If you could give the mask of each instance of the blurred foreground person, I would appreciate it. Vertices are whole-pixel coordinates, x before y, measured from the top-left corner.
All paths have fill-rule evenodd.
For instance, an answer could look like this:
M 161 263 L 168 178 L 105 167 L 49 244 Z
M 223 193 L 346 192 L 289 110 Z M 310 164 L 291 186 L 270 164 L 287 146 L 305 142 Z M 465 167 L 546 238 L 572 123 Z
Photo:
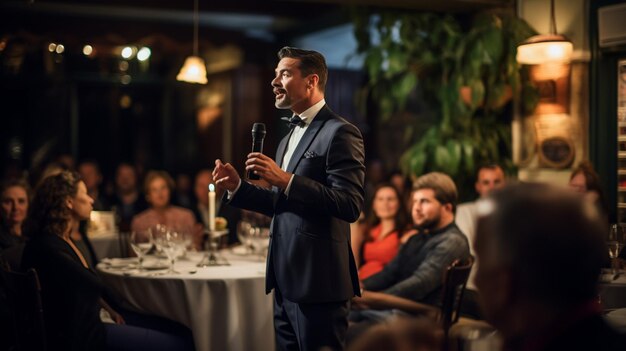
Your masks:
M 375 326 L 371 328 L 356 340 L 348 347 L 347 351 L 437 351 L 442 350 L 442 337 L 443 335 L 434 323 L 427 319 L 422 319 L 396 318 L 386 323 Z
M 597 301 L 597 281 L 607 252 L 603 237 L 604 223 L 595 206 L 576 194 L 544 184 L 518 184 L 496 192 L 488 199 L 481 201 L 478 206 L 479 217 L 475 247 L 479 262 L 476 283 L 480 292 L 479 298 L 486 319 L 502 333 L 505 343 L 505 350 L 515 351 L 520 350 L 626 350 L 626 338 L 609 327 L 601 315 L 602 311 Z
M 124 319 L 104 302 L 101 295 L 104 291 L 104 287 L 96 272 L 89 267 L 85 258 L 70 239 L 70 233 L 80 220 L 88 219 L 92 210 L 93 200 L 87 193 L 87 188 L 76 173 L 63 172 L 57 175 L 46 178 L 37 189 L 30 208 L 27 232 L 30 239 L 25 246 L 22 262 L 22 269 L 34 268 L 37 272 L 41 285 L 41 291 L 48 350 L 137 350 L 141 349 L 160 350 L 188 349 L 184 342 L 176 337 L 152 330 L 124 325 Z M 104 324 L 100 319 L 100 308 L 105 308 L 117 324 Z

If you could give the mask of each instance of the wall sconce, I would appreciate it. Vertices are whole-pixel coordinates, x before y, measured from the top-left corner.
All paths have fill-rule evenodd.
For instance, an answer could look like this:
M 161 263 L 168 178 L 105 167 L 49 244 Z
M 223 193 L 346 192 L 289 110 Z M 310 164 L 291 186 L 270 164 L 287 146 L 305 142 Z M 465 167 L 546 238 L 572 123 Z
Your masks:
M 531 65 L 552 62 L 558 62 L 565 63 L 570 61 L 573 50 L 573 45 L 571 41 L 564 36 L 557 33 L 554 11 L 554 0 L 551 0 L 550 7 L 550 33 L 538 35 L 531 37 L 518 46 L 516 59 L 521 64 L 527 64 Z
M 208 82 L 205 62 L 198 54 L 198 0 L 194 0 L 193 27 L 194 25 L 193 50 L 193 55 L 186 58 L 185 63 L 176 77 L 177 80 L 192 83 L 206 84 Z

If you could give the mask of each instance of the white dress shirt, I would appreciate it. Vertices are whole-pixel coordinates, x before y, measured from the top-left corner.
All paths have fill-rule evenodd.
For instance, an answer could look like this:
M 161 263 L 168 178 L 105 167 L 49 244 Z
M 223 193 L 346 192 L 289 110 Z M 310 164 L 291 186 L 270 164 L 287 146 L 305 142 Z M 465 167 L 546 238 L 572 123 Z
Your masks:
M 306 130 L 309 126 L 315 117 L 323 107 L 325 104 L 325 99 L 321 99 L 320 101 L 298 115 L 304 121 L 304 126 L 295 126 L 290 135 L 282 162 L 281 167 L 285 172 L 293 154 Z M 294 177 L 293 173 L 285 190 L 284 188 L 284 193 L 288 195 Z
M 293 154 L 306 130 L 316 116 L 326 103 L 325 104 L 325 99 L 321 99 L 320 101 L 298 115 L 303 121 L 305 125 L 303 126 L 295 126 L 290 135 L 280 168 L 285 172 Z M 239 184 L 233 192 L 228 191 L 227 198 L 229 199 L 236 193 L 240 186 L 242 181 L 240 178 Z M 293 173 L 284 192 L 287 196 L 294 177 Z M 280 160 L 276 160 L 277 164 Z M 296 115 L 295 112 L 292 116 Z

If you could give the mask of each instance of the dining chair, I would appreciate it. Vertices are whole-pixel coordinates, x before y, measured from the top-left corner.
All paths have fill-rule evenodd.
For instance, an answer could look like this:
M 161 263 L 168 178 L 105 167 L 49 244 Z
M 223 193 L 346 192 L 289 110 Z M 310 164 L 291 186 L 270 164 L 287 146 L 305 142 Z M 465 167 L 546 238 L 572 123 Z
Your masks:
M 470 272 L 475 260 L 471 255 L 465 260 L 456 260 L 445 270 L 444 274 L 442 292 L 441 308 L 439 314 L 439 320 L 444 332 L 444 340 L 448 340 L 448 333 L 451 326 L 459 320 L 463 296 L 465 291 L 466 285 Z
M 46 350 L 46 341 L 41 296 L 40 292 L 41 288 L 36 271 L 32 268 L 25 272 L 16 272 L 11 270 L 5 262 L 0 262 L 0 303 L 3 307 L 3 312 L 11 323 L 11 325 L 7 331 L 9 335 L 0 342 L 3 348 L 7 345 L 6 349 L 18 351 L 27 350 Z

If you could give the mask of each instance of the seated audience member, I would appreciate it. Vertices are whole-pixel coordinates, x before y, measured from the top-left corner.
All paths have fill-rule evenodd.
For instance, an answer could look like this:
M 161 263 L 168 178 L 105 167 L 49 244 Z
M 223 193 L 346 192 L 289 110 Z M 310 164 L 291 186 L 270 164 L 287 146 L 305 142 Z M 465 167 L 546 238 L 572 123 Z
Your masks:
M 212 169 L 202 169 L 196 174 L 194 186 L 194 193 L 196 202 L 193 210 L 197 221 L 202 224 L 204 228 L 208 228 L 209 224 L 208 205 L 208 186 L 213 182 Z M 219 200 L 223 195 L 223 190 L 216 188 L 216 216 L 222 217 L 226 219 L 229 232 L 228 237 L 228 243 L 231 244 L 238 242 L 237 233 L 237 225 L 241 217 L 241 210 L 225 203 Z
M 362 281 L 363 292 L 362 297 L 353 297 L 353 311 L 350 317 L 351 321 L 369 324 L 386 318 L 392 314 L 392 309 L 397 308 L 396 302 L 398 297 L 427 305 L 435 306 L 440 303 L 440 293 L 444 271 L 455 259 L 466 259 L 469 255 L 468 241 L 454 223 L 454 214 L 457 198 L 456 186 L 450 177 L 442 173 L 434 172 L 419 177 L 414 184 L 412 214 L 413 223 L 418 230 L 417 234 L 411 236 L 401 248 L 395 258 L 378 273 Z M 363 329 L 362 326 L 354 326 L 355 333 L 350 333 L 350 338 Z M 368 310 L 369 306 L 378 310 Z M 432 307 L 424 310 L 429 313 Z
M 477 219 L 477 202 L 481 199 L 487 197 L 494 189 L 500 189 L 505 186 L 506 180 L 503 169 L 498 164 L 488 164 L 479 167 L 476 178 L 475 189 L 480 198 L 475 201 L 460 204 L 457 209 L 456 214 L 456 224 L 467 237 L 470 245 L 470 254 L 475 255 L 474 245 Z M 477 265 L 473 265 L 469 278 L 468 278 L 466 294 L 464 298 L 463 311 L 475 317 L 480 317 L 480 312 L 476 304 L 477 296 L 477 291 L 475 283 L 475 276 Z
M 363 280 L 381 271 L 385 265 L 391 261 L 395 256 L 401 243 L 401 237 L 408 228 L 408 215 L 400 194 L 396 188 L 389 184 L 382 183 L 375 188 L 373 201 L 371 205 L 371 213 L 364 228 L 353 233 L 352 242 L 354 255 L 359 265 L 359 279 Z
M 410 209 L 411 205 L 412 205 L 410 196 L 411 194 L 411 183 L 410 179 L 406 176 L 398 169 L 391 171 L 388 178 L 389 183 L 395 187 L 402 196 L 402 199 L 406 207 Z
M 583 161 L 572 171 L 569 182 L 569 187 L 578 192 L 584 194 L 589 197 L 589 199 L 595 202 L 604 217 L 608 220 L 608 205 L 606 201 L 599 176 L 594 169 L 591 163 L 587 161 Z
M 475 189 L 478 194 L 480 199 L 488 196 L 491 191 L 504 187 L 506 181 L 504 172 L 500 166 L 495 164 L 486 165 L 480 166 L 478 170 L 475 185 Z M 477 201 L 463 203 L 458 205 L 455 222 L 456 221 L 457 225 L 468 238 L 470 245 L 470 252 L 474 255 L 473 243 L 474 241 L 477 219 L 476 207 Z
M 96 211 L 107 211 L 111 210 L 111 203 L 106 197 L 104 193 L 101 193 L 100 189 L 103 179 L 98 163 L 94 160 L 85 160 L 79 164 L 78 171 L 87 187 L 89 196 L 94 200 L 94 204 L 93 209 Z
M 138 181 L 137 174 L 133 166 L 127 163 L 121 163 L 117 168 L 115 178 L 115 187 L 116 191 L 115 202 L 115 207 L 119 222 L 119 231 L 126 232 L 130 230 L 131 222 L 134 216 L 147 209 L 148 205 L 144 197 L 140 192 L 138 188 Z
M 184 173 L 180 173 L 176 175 L 175 186 L 172 203 L 185 208 L 193 209 L 192 191 L 191 178 L 188 174 Z
M 348 351 L 438 351 L 442 350 L 442 333 L 439 332 L 437 326 L 431 321 L 427 319 L 418 319 L 402 318 L 400 317 L 384 323 L 374 326 L 365 332 L 348 347 Z
M 479 264 L 476 279 L 477 286 L 481 293 L 479 299 L 486 319 L 501 332 L 505 343 L 503 350 L 525 350 L 547 351 L 552 350 L 584 351 L 625 350 L 626 338 L 610 328 L 602 317 L 602 310 L 597 300 L 597 282 L 607 250 L 604 241 L 605 226 L 597 208 L 579 195 L 549 185 L 528 183 L 511 186 L 496 192 L 478 206 L 479 216 L 475 246 Z
M 104 302 L 101 296 L 104 287 L 95 271 L 89 267 L 85 259 L 70 238 L 70 233 L 79 221 L 89 218 L 92 208 L 93 200 L 88 196 L 86 187 L 77 174 L 69 171 L 45 178 L 37 189 L 30 208 L 27 232 L 29 239 L 25 247 L 22 259 L 22 269 L 34 268 L 37 272 L 41 285 L 41 293 L 48 350 L 137 350 L 141 349 L 160 350 L 189 349 L 188 341 L 162 332 L 124 325 L 124 319 Z M 100 307 L 107 310 L 116 324 L 106 324 L 100 321 Z
M 150 207 L 134 217 L 131 223 L 131 230 L 136 231 L 144 231 L 154 227 L 158 224 L 194 235 L 194 241 L 197 246 L 199 243 L 199 235 L 198 226 L 193 214 L 190 210 L 170 204 L 170 197 L 174 184 L 172 179 L 167 172 L 151 170 L 146 176 L 144 184 L 144 190 Z
M 0 254 L 7 263 L 12 267 L 19 267 L 24 243 L 23 225 L 27 215 L 29 200 L 29 187 L 25 180 L 12 179 L 3 183 L 0 189 Z

